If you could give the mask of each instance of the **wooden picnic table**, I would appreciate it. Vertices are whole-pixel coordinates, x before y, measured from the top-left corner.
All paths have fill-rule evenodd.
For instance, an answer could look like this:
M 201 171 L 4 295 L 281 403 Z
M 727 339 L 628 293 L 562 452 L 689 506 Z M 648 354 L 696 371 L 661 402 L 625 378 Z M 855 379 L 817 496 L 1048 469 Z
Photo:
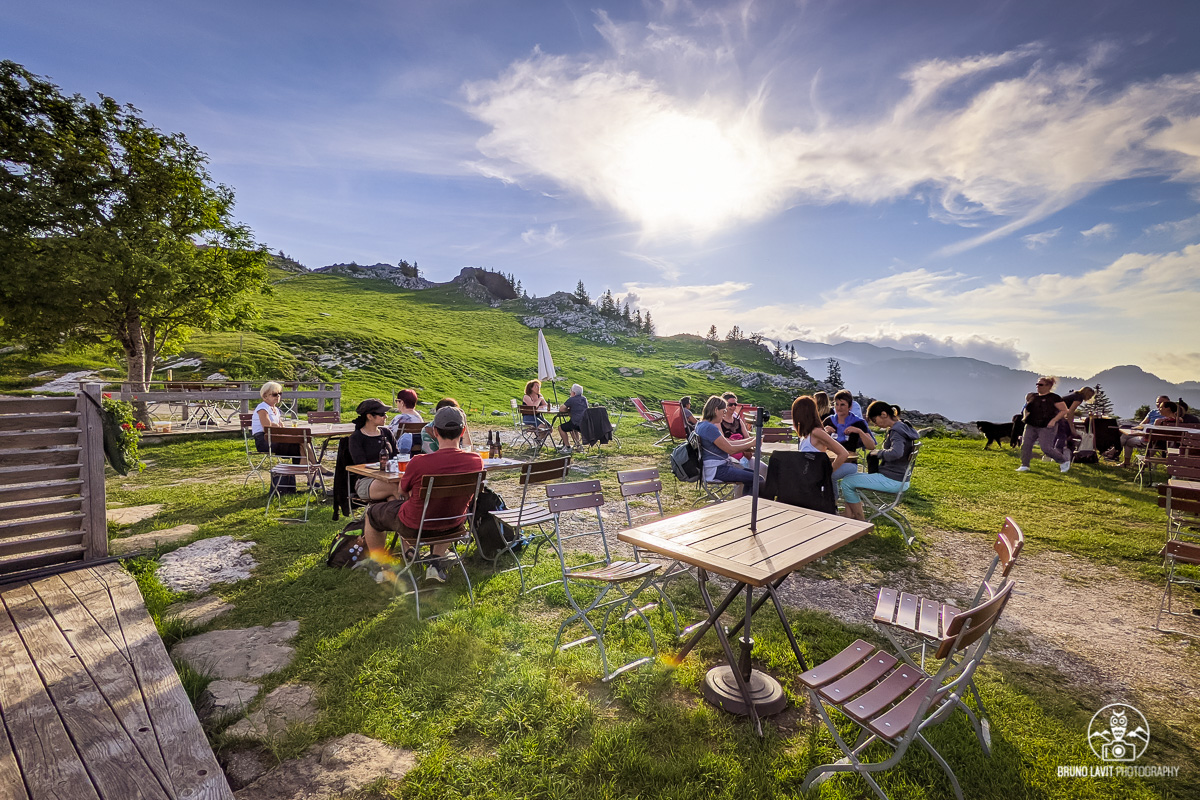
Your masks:
M 709 615 L 676 657 L 682 661 L 710 628 L 716 631 L 728 663 L 709 672 L 705 682 L 705 695 L 710 701 L 731 713 L 748 713 L 761 737 L 760 707 L 764 716 L 781 710 L 786 702 L 776 680 L 750 667 L 750 619 L 768 598 L 772 601 L 802 670 L 807 668 L 776 591 L 791 572 L 867 534 L 872 524 L 759 498 L 755 530 L 750 530 L 752 497 L 746 497 L 621 531 L 617 539 L 697 568 L 701 596 Z M 745 617 L 728 632 L 733 635 L 744 626 L 740 658 L 735 657 L 727 632 L 717 621 L 741 592 L 745 592 Z M 710 571 L 736 582 L 720 603 L 714 604 L 708 592 L 707 582 Z M 765 590 L 756 602 L 752 594 L 756 587 Z
M 348 472 L 361 476 L 383 481 L 389 483 L 399 483 L 403 476 L 409 461 L 400 461 L 400 472 L 387 472 L 381 471 L 377 463 L 371 464 L 349 465 L 345 468 Z M 485 472 L 489 472 L 520 467 L 527 463 L 521 460 L 504 457 L 497 459 L 483 458 Z
M 796 452 L 799 448 L 799 440 L 794 440 L 785 442 L 763 442 L 761 446 L 762 455 L 766 457 L 776 452 Z M 857 450 L 851 452 L 847 463 L 858 463 Z M 831 460 L 837 456 L 830 451 L 825 451 Z

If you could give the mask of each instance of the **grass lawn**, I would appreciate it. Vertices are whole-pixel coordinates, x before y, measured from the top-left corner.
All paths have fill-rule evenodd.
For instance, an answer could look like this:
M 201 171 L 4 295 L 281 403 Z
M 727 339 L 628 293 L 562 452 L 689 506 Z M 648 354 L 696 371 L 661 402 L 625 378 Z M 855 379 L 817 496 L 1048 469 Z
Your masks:
M 474 570 L 477 605 L 469 609 L 461 586 L 453 582 L 440 592 L 441 600 L 461 607 L 429 624 L 413 620 L 411 602 L 358 571 L 335 571 L 323 566 L 324 547 L 338 527 L 325 506 L 304 526 L 265 520 L 259 488 L 242 489 L 241 440 L 204 440 L 145 447 L 142 456 L 153 463 L 143 474 L 109 479 L 109 503 L 165 503 L 158 517 L 117 532 L 121 536 L 188 522 L 199 524 L 198 537 L 228 534 L 257 542 L 255 578 L 214 589 L 236 608 L 212 624 L 223 629 L 299 619 L 298 657 L 290 667 L 264 680 L 264 689 L 299 680 L 318 686 L 322 716 L 314 726 L 297 728 L 269 747 L 277 758 L 291 757 L 316 740 L 354 731 L 418 751 L 418 766 L 400 783 L 377 785 L 365 796 L 419 798 L 782 798 L 802 796 L 800 785 L 810 767 L 835 759 L 835 747 L 795 690 L 796 666 L 781 626 L 767 612 L 756 619 L 756 659 L 785 683 L 791 708 L 765 723 L 766 737 L 760 741 L 744 720 L 725 715 L 703 701 L 700 690 L 705 671 L 720 660 L 719 645 L 711 635 L 677 668 L 665 659 L 603 685 L 595 649 L 584 646 L 553 657 L 550 644 L 566 609 L 561 590 L 519 598 L 516 575 Z M 1162 521 L 1149 490 L 1139 490 L 1113 468 L 1077 468 L 1067 475 L 1017 475 L 1012 452 L 983 452 L 979 441 L 928 440 L 907 507 L 922 540 L 931 541 L 943 530 L 993 535 L 1006 513 L 1019 520 L 1029 540 L 1028 558 L 1052 549 L 1114 566 L 1159 593 Z M 1193 720 L 1149 716 L 1153 739 L 1141 763 L 1183 765 L 1179 780 L 1057 778 L 1057 765 L 1098 764 L 1085 742 L 1088 719 L 1102 704 L 1104 686 L 1079 687 L 1047 666 L 996 658 L 982 670 L 977 681 L 992 713 L 994 756 L 984 757 L 964 716 L 958 715 L 930 732 L 930 738 L 952 765 L 968 798 L 1103 798 L 1198 797 L 1200 740 Z M 621 453 L 580 462 L 615 497 L 615 470 L 655 464 L 667 474 L 665 500 L 675 512 L 690 506 L 695 494 L 668 477 L 664 450 L 650 447 L 651 435 L 625 421 Z M 796 608 L 788 616 L 810 661 L 821 661 L 858 637 L 882 642 L 870 625 L 848 626 L 825 613 Z M 893 799 L 950 797 L 951 788 L 936 763 L 918 748 L 878 780 Z M 883 527 L 811 569 L 828 573 L 864 563 L 885 573 L 911 558 L 893 528 Z M 129 562 L 167 642 L 192 632 L 161 616 L 174 597 L 154 579 L 152 558 Z M 858 778 L 838 777 L 813 794 L 833 798 L 869 796 L 869 788 Z M 633 624 L 612 639 L 618 656 L 648 650 L 644 634 Z M 652 615 L 665 654 L 676 649 L 666 617 Z M 700 618 L 698 594 L 685 589 L 679 597 L 683 616 Z M 492 482 L 511 504 L 520 498 L 514 480 Z M 217 750 L 242 746 L 217 729 L 209 731 Z M 500 427 L 507 422 L 478 414 L 472 425 Z M 189 690 L 200 691 L 204 676 L 186 675 Z M 599 369 L 590 357 L 575 370 Z M 543 558 L 545 579 L 556 572 Z M 397 345 L 410 334 L 392 331 Z M 432 371 L 423 385 L 439 386 Z

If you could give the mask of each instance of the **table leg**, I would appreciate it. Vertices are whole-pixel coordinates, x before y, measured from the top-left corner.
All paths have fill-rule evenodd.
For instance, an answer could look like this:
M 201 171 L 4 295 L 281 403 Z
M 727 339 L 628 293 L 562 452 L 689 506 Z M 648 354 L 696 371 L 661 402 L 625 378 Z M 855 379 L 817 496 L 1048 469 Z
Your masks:
M 759 736 L 763 735 L 761 719 L 755 706 L 748 681 L 749 667 L 748 636 L 743 638 L 743 652 L 746 675 L 744 675 L 725 631 L 721 625 L 715 623 L 721 612 L 716 610 L 707 591 L 706 581 L 700 581 L 699 588 L 706 607 L 709 610 L 714 629 L 722 646 L 730 672 L 735 681 L 745 707 L 745 711 L 750 717 Z M 744 586 L 747 590 L 747 612 L 749 613 L 751 605 L 750 588 L 747 584 L 739 583 L 724 600 L 730 601 L 740 593 Z M 729 602 L 723 602 L 727 608 Z
M 773 602 L 779 618 L 788 637 L 792 648 L 803 670 L 807 671 L 807 663 L 799 648 L 793 632 L 787 621 L 781 602 L 775 590 L 789 577 L 785 576 L 774 583 L 766 585 L 767 593 L 759 598 L 755 603 L 751 613 L 756 613 L 769 597 Z M 736 635 L 744 623 L 738 622 L 729 631 L 729 635 Z
M 708 618 L 697 628 L 692 636 L 676 656 L 676 660 L 681 661 L 686 657 L 707 631 L 711 627 L 716 623 L 720 616 L 740 593 L 743 584 L 736 585 L 725 597 L 717 608 L 713 608 L 706 589 L 707 575 L 706 570 L 698 567 L 698 583 L 703 598 L 710 613 Z M 739 630 L 742 623 L 738 623 Z

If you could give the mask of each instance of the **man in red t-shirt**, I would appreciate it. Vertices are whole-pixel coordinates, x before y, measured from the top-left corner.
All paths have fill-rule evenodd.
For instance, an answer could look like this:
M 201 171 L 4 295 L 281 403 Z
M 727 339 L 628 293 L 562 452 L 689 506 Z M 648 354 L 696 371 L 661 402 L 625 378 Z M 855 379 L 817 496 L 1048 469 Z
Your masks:
M 448 535 L 461 529 L 472 498 L 464 495 L 432 500 L 426 510 L 422 496 L 424 477 L 431 475 L 461 474 L 478 472 L 483 469 L 482 459 L 477 453 L 458 450 L 458 442 L 465 427 L 465 418 L 460 408 L 446 407 L 438 411 L 433 420 L 434 434 L 440 448 L 431 453 L 414 456 L 409 463 L 401 482 L 401 499 L 373 504 L 367 510 L 364 533 L 369 550 L 382 562 L 386 543 L 384 531 L 397 531 L 404 547 L 413 546 L 424 510 L 427 520 L 423 538 L 428 542 L 431 533 L 444 532 Z M 438 560 L 430 564 L 425 578 L 442 582 L 446 580 L 444 557 L 448 548 L 446 544 L 434 544 L 433 551 Z

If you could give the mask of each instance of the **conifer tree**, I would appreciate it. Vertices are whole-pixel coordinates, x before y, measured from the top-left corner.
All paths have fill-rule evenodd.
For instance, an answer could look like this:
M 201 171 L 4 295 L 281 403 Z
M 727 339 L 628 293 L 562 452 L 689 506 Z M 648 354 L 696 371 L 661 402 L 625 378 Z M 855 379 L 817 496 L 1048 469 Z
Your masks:
M 580 279 L 573 294 L 573 296 L 578 303 L 582 305 L 590 305 L 591 301 L 583 282 Z
M 710 326 L 710 328 L 705 338 L 706 341 L 710 342 L 714 342 L 718 340 L 718 333 L 717 328 L 715 324 Z
M 773 356 L 774 360 L 778 362 L 782 360 L 783 356 L 783 352 L 782 348 L 781 343 L 777 340 L 774 347 Z
M 739 341 L 742 337 L 741 329 L 735 324 L 730 330 L 725 337 L 727 341 Z
M 633 320 L 634 324 L 635 330 L 640 333 L 642 331 L 643 327 L 642 315 L 640 309 L 635 311 Z
M 630 324 L 632 320 L 628 300 L 626 299 L 623 305 L 623 308 L 621 314 L 621 318 L 626 324 Z
M 830 358 L 828 368 L 828 374 L 826 382 L 835 390 L 840 390 L 845 388 L 841 372 L 840 364 L 836 359 Z
M 604 293 L 601 297 L 600 308 L 600 313 L 604 316 L 609 317 L 613 317 L 617 315 L 617 306 L 610 289 L 606 289 Z
M 654 324 L 652 320 L 650 311 L 648 309 L 644 317 L 643 328 L 643 332 L 647 335 L 653 335 L 655 332 Z
M 1107 395 L 1100 384 L 1095 385 L 1095 395 L 1091 401 L 1085 405 L 1084 410 L 1091 415 L 1103 417 L 1110 417 L 1113 413 L 1113 406 L 1111 400 Z

